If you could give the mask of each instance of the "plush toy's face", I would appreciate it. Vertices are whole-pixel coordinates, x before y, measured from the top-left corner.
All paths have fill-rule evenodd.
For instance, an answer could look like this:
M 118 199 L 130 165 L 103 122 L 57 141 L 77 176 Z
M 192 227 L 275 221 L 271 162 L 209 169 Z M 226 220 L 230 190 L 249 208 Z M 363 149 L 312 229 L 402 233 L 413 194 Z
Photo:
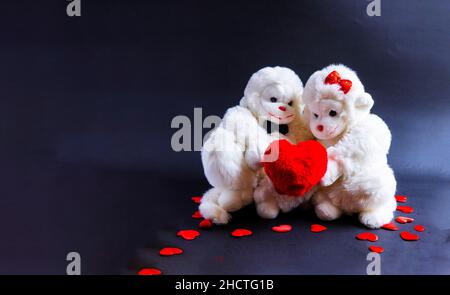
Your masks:
M 315 137 L 321 140 L 329 140 L 334 138 L 338 136 L 345 130 L 347 123 L 347 118 L 343 103 L 333 99 L 329 99 L 325 98 L 308 104 L 309 120 L 310 129 Z
M 277 124 L 288 124 L 293 120 L 295 116 L 295 112 L 294 105 L 297 100 L 294 91 L 287 85 L 283 85 L 275 83 L 277 84 L 272 84 L 264 88 L 264 90 L 260 94 L 261 112 L 261 116 L 266 118 L 268 120 Z

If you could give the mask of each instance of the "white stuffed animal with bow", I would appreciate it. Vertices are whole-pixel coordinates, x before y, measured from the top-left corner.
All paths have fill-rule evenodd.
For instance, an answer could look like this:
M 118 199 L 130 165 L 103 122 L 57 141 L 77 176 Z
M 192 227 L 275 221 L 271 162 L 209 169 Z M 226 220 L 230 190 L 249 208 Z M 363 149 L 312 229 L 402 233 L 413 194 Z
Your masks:
M 370 228 L 378 228 L 392 220 L 396 205 L 395 197 L 396 185 L 394 174 L 387 161 L 387 156 L 391 141 L 391 133 L 384 121 L 376 115 L 369 113 L 374 103 L 370 94 L 366 93 L 363 85 L 355 72 L 343 65 L 331 65 L 314 73 L 306 83 L 302 100 L 305 104 L 305 113 L 311 132 L 327 148 L 328 156 L 328 166 L 327 171 L 321 182 L 322 186 L 313 196 L 313 202 L 317 216 L 323 220 L 333 220 L 344 214 L 358 214 L 360 222 Z

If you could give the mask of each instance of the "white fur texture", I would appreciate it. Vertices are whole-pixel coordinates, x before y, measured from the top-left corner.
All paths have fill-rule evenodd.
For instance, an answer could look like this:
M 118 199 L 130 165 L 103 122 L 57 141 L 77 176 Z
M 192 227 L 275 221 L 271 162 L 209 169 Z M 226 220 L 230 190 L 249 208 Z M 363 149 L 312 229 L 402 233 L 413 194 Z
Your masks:
M 263 127 L 264 122 L 268 120 L 278 124 L 297 124 L 295 118 L 301 105 L 301 95 L 303 91 L 303 84 L 297 75 L 290 69 L 281 67 L 266 67 L 253 74 L 246 87 L 239 105 L 228 109 L 222 120 L 221 124 L 213 131 L 205 142 L 201 154 L 205 175 L 209 182 L 213 187 L 204 194 L 199 209 L 204 218 L 209 219 L 218 224 L 227 224 L 231 217 L 229 213 L 236 211 L 252 202 L 254 190 L 258 183 L 259 178 L 264 178 L 260 163 L 264 152 L 272 140 L 281 136 L 280 134 L 268 134 Z
M 313 133 L 327 149 L 329 160 L 327 172 L 321 181 L 322 185 L 314 195 L 313 200 L 317 216 L 323 220 L 333 220 L 344 214 L 358 214 L 360 222 L 370 228 L 378 228 L 392 220 L 396 204 L 395 198 L 396 184 L 394 174 L 387 161 L 387 156 L 391 141 L 391 133 L 383 120 L 369 111 L 373 105 L 372 97 L 367 93 L 355 72 L 342 65 L 332 65 L 313 74 L 306 83 L 303 98 L 305 105 L 305 115 L 308 119 L 310 128 Z M 329 73 L 336 70 L 342 78 L 352 80 L 352 89 L 346 94 L 342 93 L 338 84 L 328 85 L 324 84 L 325 79 Z

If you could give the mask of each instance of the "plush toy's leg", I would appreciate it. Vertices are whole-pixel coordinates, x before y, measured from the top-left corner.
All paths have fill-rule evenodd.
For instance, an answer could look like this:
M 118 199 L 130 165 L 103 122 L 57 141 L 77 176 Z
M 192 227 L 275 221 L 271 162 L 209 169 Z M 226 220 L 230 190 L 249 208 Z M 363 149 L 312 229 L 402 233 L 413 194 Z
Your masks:
M 370 228 L 379 228 L 385 224 L 390 222 L 393 218 L 393 210 L 387 206 L 383 206 L 378 208 L 374 210 L 361 212 L 359 215 L 359 219 L 361 223 Z
M 260 217 L 268 219 L 272 219 L 276 218 L 280 211 L 277 200 L 271 187 L 264 185 L 260 185 L 255 189 L 254 196 L 255 202 L 256 204 L 257 212 Z
M 217 224 L 227 224 L 231 218 L 231 215 L 226 212 L 218 203 L 220 195 L 222 190 L 217 188 L 212 188 L 206 192 L 203 196 L 201 203 L 199 207 L 199 210 L 203 217 L 212 221 Z
M 222 189 L 218 198 L 218 205 L 223 209 L 228 212 L 234 212 L 244 207 L 244 203 L 242 198 L 243 192 L 244 191 L 238 190 Z
M 327 221 L 334 220 L 338 218 L 342 215 L 342 211 L 337 207 L 333 205 L 330 201 L 323 201 L 315 205 L 315 212 L 317 216 L 319 219 Z

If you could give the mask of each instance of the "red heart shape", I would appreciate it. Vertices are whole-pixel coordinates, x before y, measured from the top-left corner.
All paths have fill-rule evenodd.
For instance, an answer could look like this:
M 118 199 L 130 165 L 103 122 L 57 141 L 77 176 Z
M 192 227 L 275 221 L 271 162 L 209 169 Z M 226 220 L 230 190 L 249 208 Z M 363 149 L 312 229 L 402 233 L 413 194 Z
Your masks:
M 371 252 L 382 253 L 384 252 L 384 248 L 380 246 L 375 246 L 371 245 L 370 247 L 369 245 L 369 249 Z
M 294 196 L 302 196 L 317 184 L 322 178 L 326 172 L 327 168 L 327 154 L 326 150 L 319 142 L 311 140 L 299 143 L 295 145 L 286 140 L 278 140 L 271 143 L 266 152 L 264 158 L 264 170 L 272 182 L 276 191 L 280 194 Z
M 212 227 L 212 222 L 210 220 L 206 219 L 202 220 L 199 224 L 199 227 L 203 229 L 208 229 Z
M 414 225 L 414 230 L 419 231 L 417 232 L 421 232 L 425 231 L 425 227 L 423 225 L 419 225 L 419 224 L 415 226 Z
M 144 268 L 140 270 L 139 269 L 138 275 L 161 275 L 162 273 L 159 269 L 153 268 Z
M 292 226 L 287 224 L 285 224 L 281 225 L 272 227 L 272 230 L 275 232 L 283 233 L 288 232 L 292 230 Z
M 195 203 L 198 204 L 202 203 L 201 202 L 202 196 L 195 196 L 190 199 Z
M 396 195 L 395 197 L 396 201 L 402 203 L 406 203 L 407 201 L 407 197 L 405 196 L 400 195 Z
M 356 237 L 356 239 L 361 240 L 366 240 L 372 242 L 374 242 L 378 240 L 378 236 L 376 234 L 369 232 L 363 232 L 365 233 L 358 234 Z
M 415 234 L 413 234 L 407 231 L 404 231 L 400 233 L 401 238 L 406 241 L 415 241 L 419 240 L 419 236 Z
M 203 217 L 199 211 L 196 211 L 192 216 L 192 218 L 197 219 L 202 219 Z
M 382 228 L 387 230 L 396 231 L 399 229 L 393 222 L 389 222 L 391 223 L 388 223 L 382 226 Z
M 414 219 L 412 218 L 401 216 L 400 216 L 395 219 L 398 223 L 404 224 L 409 223 L 415 222 L 414 221 Z
M 167 247 L 160 250 L 160 255 L 163 256 L 169 256 L 178 255 L 183 253 L 183 250 L 179 248 L 171 247 Z
M 181 237 L 186 240 L 193 240 L 199 236 L 201 234 L 198 231 L 194 230 L 180 230 L 177 234 L 177 236 Z
M 327 227 L 323 226 L 319 224 L 312 224 L 310 228 L 310 231 L 316 233 L 317 233 L 327 230 Z
M 230 234 L 234 237 L 242 237 L 251 235 L 253 232 L 249 230 L 245 229 L 237 229 L 235 230 Z
M 396 210 L 397 208 L 397 210 L 408 214 L 414 212 L 414 209 L 412 207 L 408 206 L 397 206 Z

